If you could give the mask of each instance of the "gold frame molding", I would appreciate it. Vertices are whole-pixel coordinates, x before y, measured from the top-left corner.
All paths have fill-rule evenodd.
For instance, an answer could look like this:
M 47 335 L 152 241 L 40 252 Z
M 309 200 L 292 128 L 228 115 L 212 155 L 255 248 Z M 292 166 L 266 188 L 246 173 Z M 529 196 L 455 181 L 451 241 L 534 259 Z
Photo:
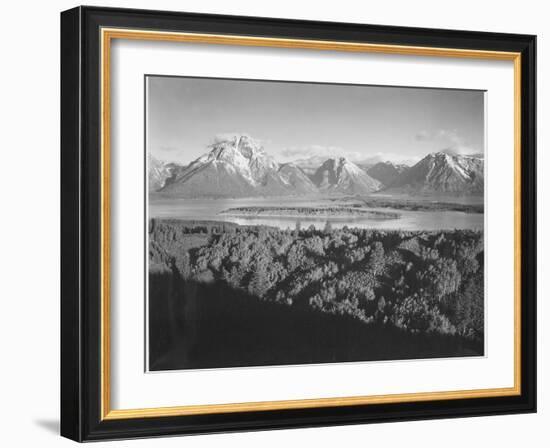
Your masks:
M 521 53 L 462 49 L 311 40 L 271 38 L 225 35 L 150 31 L 134 29 L 101 28 L 101 37 L 101 188 L 101 349 L 101 420 L 107 420 L 226 413 L 272 410 L 280 410 L 390 403 L 398 403 L 456 399 L 513 396 L 521 394 L 521 268 L 521 57 Z M 196 405 L 131 409 L 111 409 L 110 328 L 110 127 L 110 70 L 111 44 L 114 39 L 158 41 L 247 46 L 287 48 L 336 51 L 480 59 L 513 61 L 514 66 L 514 273 L 514 387 L 434 392 L 307 399 L 204 405 Z

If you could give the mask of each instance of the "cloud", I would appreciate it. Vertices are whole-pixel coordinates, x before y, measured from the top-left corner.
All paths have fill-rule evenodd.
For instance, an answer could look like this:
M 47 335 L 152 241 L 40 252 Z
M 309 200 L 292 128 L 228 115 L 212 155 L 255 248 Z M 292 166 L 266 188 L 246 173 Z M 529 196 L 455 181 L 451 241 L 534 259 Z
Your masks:
M 405 155 L 397 153 L 389 152 L 376 152 L 363 157 L 360 161 L 365 163 L 390 162 L 409 165 L 413 165 L 419 161 L 423 156 L 409 155 Z
M 230 141 L 240 137 L 246 137 L 259 143 L 260 143 L 260 140 L 251 137 L 248 133 L 242 132 L 227 132 L 223 133 L 220 133 L 215 135 L 213 140 L 213 144 L 214 144 L 226 141 Z
M 280 151 L 281 156 L 288 158 L 306 158 L 316 156 L 328 156 L 336 154 L 340 154 L 344 152 L 342 148 L 334 146 L 308 145 L 309 146 L 293 147 L 289 147 L 284 149 Z
M 419 132 L 414 136 L 417 141 L 425 141 L 446 140 L 454 144 L 461 144 L 462 140 L 459 136 L 456 130 L 439 129 L 435 131 L 429 131 L 423 130 Z
M 413 164 L 421 158 L 417 157 L 405 156 L 401 154 L 386 152 L 371 152 L 347 150 L 337 146 L 310 145 L 299 147 L 289 147 L 284 149 L 279 152 L 280 157 L 287 161 L 305 160 L 311 158 L 320 159 L 324 158 L 345 157 L 349 160 L 359 163 L 375 163 L 383 161 L 389 161 L 399 163 Z
M 415 135 L 415 139 L 418 141 L 427 141 L 431 139 L 431 136 L 429 132 L 425 131 L 420 131 Z
M 160 148 L 159 146 L 159 151 L 164 152 L 172 152 L 179 151 L 181 148 L 174 146 L 161 146 Z
M 456 130 L 439 129 L 435 131 L 429 131 L 423 130 L 418 132 L 414 137 L 417 141 L 430 143 L 435 149 L 457 154 L 470 154 L 478 152 L 480 151 L 468 145 Z
M 279 151 L 279 156 L 285 161 L 293 161 L 314 158 L 324 158 L 345 157 L 350 160 L 355 161 L 363 160 L 365 157 L 369 157 L 364 152 L 360 151 L 347 150 L 341 147 L 337 146 L 311 145 L 306 146 L 296 147 L 289 147 Z

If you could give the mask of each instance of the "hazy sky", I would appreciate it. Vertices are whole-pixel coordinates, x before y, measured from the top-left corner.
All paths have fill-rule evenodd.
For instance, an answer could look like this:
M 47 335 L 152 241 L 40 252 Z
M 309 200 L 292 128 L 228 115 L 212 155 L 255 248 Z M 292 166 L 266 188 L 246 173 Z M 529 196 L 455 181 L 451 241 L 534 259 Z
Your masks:
M 430 152 L 449 149 L 462 153 L 483 153 L 484 137 L 484 94 L 480 91 L 298 83 L 263 81 L 242 81 L 200 78 L 162 77 L 148 77 L 148 123 L 147 136 L 148 150 L 161 160 L 188 163 L 208 151 L 207 147 L 217 136 L 225 134 L 245 133 L 261 141 L 266 151 L 281 162 L 318 155 L 327 156 L 345 156 L 358 162 L 379 154 L 384 160 L 409 161 L 417 160 Z

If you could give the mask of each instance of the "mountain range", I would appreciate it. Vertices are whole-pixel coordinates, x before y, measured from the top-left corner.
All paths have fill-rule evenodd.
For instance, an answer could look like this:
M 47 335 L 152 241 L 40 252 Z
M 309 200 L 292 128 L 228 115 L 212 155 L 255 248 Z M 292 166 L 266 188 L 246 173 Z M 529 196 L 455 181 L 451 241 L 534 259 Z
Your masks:
M 361 166 L 343 157 L 327 158 L 316 157 L 280 164 L 266 152 L 260 142 L 247 135 L 237 135 L 218 140 L 209 147 L 209 151 L 186 166 L 162 162 L 149 155 L 148 162 L 149 191 L 172 197 L 190 198 L 211 197 L 226 198 L 264 196 L 328 195 L 364 195 L 379 191 L 415 193 L 481 194 L 483 190 L 483 159 L 478 156 L 462 156 L 442 152 L 430 154 L 411 167 L 390 162 L 380 162 L 366 166 Z

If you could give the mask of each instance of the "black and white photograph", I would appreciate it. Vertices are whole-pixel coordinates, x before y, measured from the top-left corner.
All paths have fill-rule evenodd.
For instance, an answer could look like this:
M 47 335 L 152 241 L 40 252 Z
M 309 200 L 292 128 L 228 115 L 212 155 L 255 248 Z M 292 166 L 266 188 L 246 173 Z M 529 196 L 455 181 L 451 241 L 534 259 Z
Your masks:
M 146 75 L 145 82 L 146 249 L 147 367 L 152 371 L 485 356 L 484 200 L 485 170 L 485 91 L 473 90 Z

